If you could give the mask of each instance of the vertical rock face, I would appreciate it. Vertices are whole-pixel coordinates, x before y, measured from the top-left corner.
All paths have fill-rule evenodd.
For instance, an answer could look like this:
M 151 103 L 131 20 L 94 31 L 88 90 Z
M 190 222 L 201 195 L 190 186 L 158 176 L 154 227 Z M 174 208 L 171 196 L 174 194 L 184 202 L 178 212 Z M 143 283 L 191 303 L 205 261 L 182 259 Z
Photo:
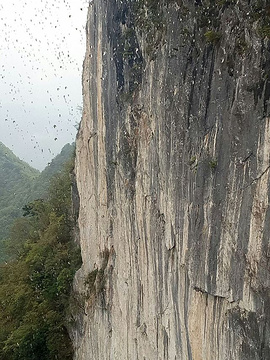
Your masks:
M 269 79 L 270 63 L 269 26 L 270 8 L 266 1 L 220 1 L 213 5 L 208 1 L 159 1 L 93 0 L 89 6 L 87 26 L 87 45 L 83 77 L 84 112 L 77 140 L 76 169 L 78 191 L 80 199 L 79 224 L 83 264 L 76 277 L 75 288 L 80 310 L 72 333 L 76 360 L 121 359 L 191 359 L 195 360 L 228 359 L 270 359 L 270 222 L 269 199 L 270 151 Z

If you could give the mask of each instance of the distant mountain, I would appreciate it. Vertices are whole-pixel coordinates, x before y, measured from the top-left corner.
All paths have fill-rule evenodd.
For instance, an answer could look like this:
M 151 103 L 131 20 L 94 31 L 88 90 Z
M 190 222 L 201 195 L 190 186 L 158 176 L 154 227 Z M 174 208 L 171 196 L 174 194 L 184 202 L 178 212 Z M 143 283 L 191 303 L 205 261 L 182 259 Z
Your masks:
M 9 229 L 13 219 L 21 215 L 21 207 L 29 201 L 33 182 L 37 179 L 40 174 L 38 170 L 34 169 L 29 165 L 21 160 L 16 156 L 4 144 L 0 142 L 0 239 L 5 238 L 8 234 Z
M 51 178 L 58 173 L 63 169 L 63 165 L 69 160 L 70 160 L 75 150 L 75 144 L 74 143 L 70 144 L 66 144 L 61 151 L 51 162 L 40 174 L 38 178 L 35 181 L 33 188 L 33 193 L 30 200 L 33 200 L 39 198 L 43 198 L 47 195 L 50 182 Z
M 8 237 L 9 231 L 14 220 L 22 215 L 22 207 L 29 202 L 39 198 L 46 198 L 51 178 L 56 174 L 61 171 L 63 164 L 67 162 L 71 157 L 75 147 L 74 143 L 65 145 L 60 154 L 55 157 L 52 161 L 41 173 L 14 155 L 13 152 L 0 142 L 0 263 L 4 260 L 6 256 L 4 249 L 4 240 Z

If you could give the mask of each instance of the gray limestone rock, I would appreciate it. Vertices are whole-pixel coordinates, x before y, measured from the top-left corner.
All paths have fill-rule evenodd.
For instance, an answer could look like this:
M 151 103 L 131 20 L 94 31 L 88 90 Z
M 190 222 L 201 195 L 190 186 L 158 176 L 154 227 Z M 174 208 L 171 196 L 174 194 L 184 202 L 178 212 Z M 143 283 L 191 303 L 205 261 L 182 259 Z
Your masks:
M 270 80 L 269 4 L 265 1 L 212 1 L 94 0 L 89 3 L 87 26 L 87 44 L 83 76 L 83 117 L 77 139 L 75 168 L 80 205 L 78 223 L 83 265 L 75 277 L 74 294 L 79 305 L 72 333 L 76 360 L 164 360 L 168 359 L 209 360 L 258 360 L 270 358 L 270 222 L 269 199 L 270 149 L 270 116 L 269 112 Z

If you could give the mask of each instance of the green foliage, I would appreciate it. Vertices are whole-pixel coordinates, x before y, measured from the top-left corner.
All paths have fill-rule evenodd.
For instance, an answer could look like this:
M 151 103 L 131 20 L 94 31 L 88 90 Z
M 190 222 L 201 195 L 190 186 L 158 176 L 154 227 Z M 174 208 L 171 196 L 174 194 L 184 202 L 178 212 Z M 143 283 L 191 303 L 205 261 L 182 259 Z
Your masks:
M 191 157 L 189 163 L 190 167 L 191 166 L 195 163 L 197 159 L 195 155 Z
M 197 172 L 198 164 L 198 160 L 196 156 L 197 155 L 193 155 L 190 159 L 188 163 L 188 164 L 190 167 L 190 169 L 194 171 L 195 174 Z
M 85 279 L 84 285 L 86 286 L 87 292 L 87 297 L 90 297 L 94 292 L 95 294 L 95 283 L 98 272 L 98 269 L 96 269 L 89 273 Z
M 86 295 L 87 299 L 89 299 L 93 302 L 95 298 L 102 293 L 105 287 L 105 283 L 106 279 L 105 270 L 107 266 L 109 258 L 110 253 L 108 249 L 104 249 L 100 254 L 102 261 L 102 263 L 100 269 L 95 269 L 88 274 L 85 279 L 84 284 L 86 288 Z
M 247 51 L 248 47 L 248 45 L 243 34 L 236 40 L 236 43 L 235 48 L 238 54 L 242 55 Z
M 262 26 L 258 29 L 258 31 L 260 36 L 264 38 L 267 37 L 269 40 L 270 38 L 270 25 L 264 25 Z
M 257 0 L 251 5 L 251 9 L 249 15 L 249 17 L 252 22 L 256 22 L 257 31 L 259 36 L 263 38 L 270 38 L 270 6 L 269 1 L 265 0 Z
M 39 175 L 39 171 L 32 168 L 27 164 L 18 158 L 6 147 L 0 141 L 0 262 L 5 259 L 5 254 L 3 253 L 4 239 L 7 238 L 13 220 L 22 215 L 21 208 L 24 204 L 30 200 L 30 196 L 32 189 L 32 184 Z
M 208 42 L 214 44 L 216 44 L 221 38 L 221 34 L 218 32 L 212 30 L 208 30 L 210 31 L 207 31 L 204 35 L 207 41 Z
M 209 161 L 209 165 L 212 170 L 216 169 L 217 165 L 217 160 L 214 159 Z
M 232 5 L 236 3 L 236 0 L 218 0 L 217 3 L 218 6 L 227 6 Z
M 33 193 L 31 199 L 43 198 L 47 196 L 48 194 L 50 183 L 53 177 L 61 172 L 64 164 L 71 158 L 74 152 L 75 148 L 74 144 L 66 144 L 61 151 L 41 173 L 35 181 L 33 187 Z
M 60 154 L 56 156 L 52 163 L 45 168 L 41 173 L 16 157 L 11 151 L 0 142 L 0 227 L 0 263 L 2 263 L 10 258 L 10 248 L 9 233 L 13 221 L 23 215 L 23 211 L 27 213 L 27 209 L 22 210 L 23 205 L 38 198 L 46 198 L 48 195 L 50 181 L 53 176 L 61 171 L 63 165 L 71 156 L 74 150 L 74 145 L 66 144 Z M 30 204 L 26 206 L 32 206 Z
M 0 358 L 4 360 L 51 360 L 60 359 L 71 360 L 73 355 L 72 345 L 66 327 L 66 321 L 72 280 L 75 272 L 80 267 L 80 252 L 75 246 L 71 236 L 73 225 L 70 212 L 71 206 L 71 182 L 69 174 L 73 164 L 70 164 L 52 180 L 48 200 L 39 200 L 33 201 L 24 207 L 24 217 L 17 220 L 12 228 L 10 240 L 10 250 L 13 254 L 14 260 L 0 267 Z

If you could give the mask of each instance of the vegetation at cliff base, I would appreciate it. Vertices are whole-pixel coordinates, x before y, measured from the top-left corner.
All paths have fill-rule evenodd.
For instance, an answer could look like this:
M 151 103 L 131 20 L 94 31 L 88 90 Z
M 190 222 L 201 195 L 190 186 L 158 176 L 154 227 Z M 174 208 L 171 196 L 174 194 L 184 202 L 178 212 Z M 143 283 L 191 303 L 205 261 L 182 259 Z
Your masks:
M 10 249 L 14 259 L 6 264 L 1 265 L 0 270 L 0 359 L 5 360 L 64 360 L 72 359 L 73 355 L 72 345 L 67 330 L 68 307 L 72 280 L 75 272 L 80 266 L 80 253 L 72 240 L 73 222 L 71 214 L 71 183 L 70 174 L 73 164 L 69 163 L 62 172 L 52 179 L 47 200 L 37 199 L 23 207 L 24 216 L 15 221 L 10 236 Z

